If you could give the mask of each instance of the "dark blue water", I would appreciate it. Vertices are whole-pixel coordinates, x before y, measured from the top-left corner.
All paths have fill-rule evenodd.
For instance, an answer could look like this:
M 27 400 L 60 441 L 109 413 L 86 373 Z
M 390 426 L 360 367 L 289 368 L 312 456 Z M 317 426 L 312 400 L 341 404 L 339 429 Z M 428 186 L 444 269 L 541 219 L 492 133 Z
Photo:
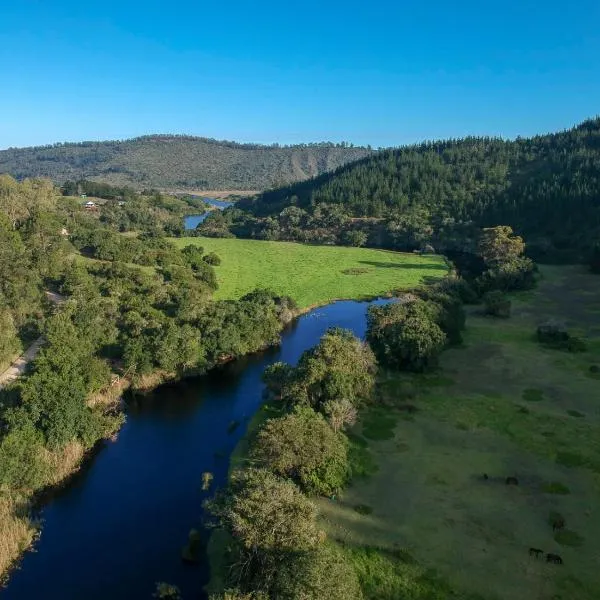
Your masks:
M 2 600 L 80 600 L 149 600 L 159 580 L 179 585 L 186 600 L 204 597 L 201 590 L 208 577 L 207 565 L 189 566 L 181 563 L 180 552 L 191 527 L 200 528 L 203 519 L 201 477 L 204 471 L 214 472 L 216 486 L 225 483 L 230 454 L 244 432 L 248 420 L 260 406 L 263 388 L 261 374 L 266 366 L 278 360 L 295 364 L 303 351 L 315 345 L 328 327 L 337 326 L 351 329 L 358 336 L 365 336 L 367 303 L 343 301 L 313 311 L 301 317 L 283 334 L 281 347 L 233 362 L 215 370 L 206 376 L 160 387 L 151 395 L 140 400 L 131 400 L 127 407 L 127 421 L 115 442 L 106 444 L 72 483 L 52 499 L 42 511 L 43 529 L 34 551 L 26 554 L 19 569 L 13 573 L 6 589 L 0 591 Z M 233 419 L 243 424 L 230 434 L 227 429 Z
M 199 215 L 189 215 L 184 218 L 184 228 L 187 230 L 192 230 L 196 228 L 198 224 L 202 223 L 210 213 L 212 211 L 208 211 L 204 213 Z M 223 201 L 218 200 L 209 198 L 201 198 L 204 202 L 217 208 L 221 210 L 225 209 L 233 204 L 233 202 Z

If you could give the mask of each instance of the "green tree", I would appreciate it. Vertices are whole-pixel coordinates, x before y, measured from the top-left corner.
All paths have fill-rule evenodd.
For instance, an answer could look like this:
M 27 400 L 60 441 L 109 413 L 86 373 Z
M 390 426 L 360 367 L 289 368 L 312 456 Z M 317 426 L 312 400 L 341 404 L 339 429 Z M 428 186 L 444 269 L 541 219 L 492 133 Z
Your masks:
M 357 247 L 361 247 L 365 245 L 368 239 L 368 234 L 363 231 L 357 230 L 349 230 L 344 233 L 343 238 L 344 243 L 351 246 Z
M 381 307 L 373 306 L 369 308 L 367 338 L 377 358 L 381 363 L 393 368 L 422 371 L 432 364 L 444 347 L 447 337 L 436 322 L 437 310 L 434 304 L 419 299 L 415 299 L 407 302 L 392 303 Z
M 222 495 L 207 503 L 207 508 L 218 518 L 220 523 L 235 537 L 246 550 L 268 552 L 294 552 L 313 548 L 320 542 L 321 536 L 317 526 L 317 508 L 292 482 L 280 479 L 270 471 L 261 469 L 249 469 L 234 472 L 228 487 Z
M 301 486 L 306 493 L 330 496 L 339 492 L 349 478 L 349 469 L 347 457 L 347 444 L 343 435 L 334 432 L 322 416 L 308 407 L 297 407 L 292 413 L 280 418 L 268 420 L 259 432 L 251 450 L 251 456 L 257 463 L 279 475 L 289 477 Z
M 363 596 L 357 575 L 349 561 L 333 546 L 325 544 L 309 552 L 297 553 L 281 564 L 277 571 L 270 596 L 279 600 L 361 600 Z
M 479 252 L 488 268 L 493 268 L 513 261 L 523 255 L 525 248 L 525 244 L 522 238 L 514 234 L 511 226 L 498 226 L 490 228 L 484 228 L 479 243 Z
M 376 362 L 372 350 L 349 331 L 341 329 L 330 329 L 324 335 L 317 346 L 305 352 L 300 358 L 292 384 L 284 394 L 300 402 L 306 401 L 319 412 L 328 400 L 344 398 L 357 405 L 371 397 L 376 369 Z

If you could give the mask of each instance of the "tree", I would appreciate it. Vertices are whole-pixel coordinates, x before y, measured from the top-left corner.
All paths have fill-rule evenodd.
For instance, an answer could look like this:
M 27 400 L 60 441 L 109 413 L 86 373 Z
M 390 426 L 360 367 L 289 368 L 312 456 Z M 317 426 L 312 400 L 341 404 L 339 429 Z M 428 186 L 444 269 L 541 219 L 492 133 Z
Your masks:
M 330 329 L 324 335 L 317 346 L 303 353 L 298 364 L 291 391 L 298 401 L 306 401 L 317 410 L 321 410 L 325 402 L 332 399 L 344 398 L 357 405 L 371 397 L 376 367 L 375 357 L 369 346 L 363 343 L 349 331 L 341 329 Z
M 207 508 L 246 550 L 269 552 L 295 552 L 314 548 L 320 541 L 322 537 L 317 527 L 317 508 L 292 482 L 278 478 L 275 474 L 263 469 L 248 469 L 233 473 L 228 487 L 222 495 L 207 503 Z
M 357 418 L 357 410 L 353 403 L 344 398 L 342 399 L 332 399 L 324 403 L 323 407 L 323 411 L 333 431 L 337 433 L 346 427 L 354 425 Z
M 0 372 L 4 371 L 21 349 L 21 345 L 17 335 L 17 332 L 11 312 L 7 308 L 0 305 Z
M 357 230 L 349 230 L 344 233 L 343 240 L 345 244 L 356 247 L 361 247 L 365 245 L 368 239 L 368 234 L 363 231 Z
M 479 252 L 484 261 L 489 268 L 493 268 L 513 261 L 518 258 L 524 253 L 525 247 L 525 243 L 521 237 L 514 235 L 512 228 L 509 226 L 498 226 L 490 228 L 484 228 L 479 243 Z
M 492 316 L 504 318 L 510 317 L 511 309 L 511 302 L 500 290 L 494 290 L 487 293 L 484 297 L 484 310 L 485 314 Z
M 277 571 L 271 591 L 271 596 L 280 600 L 361 600 L 363 596 L 357 575 L 349 561 L 333 546 L 325 544 L 309 552 L 297 553 L 281 564 Z
M 342 435 L 333 431 L 322 416 L 308 407 L 297 407 L 292 413 L 280 418 L 268 420 L 258 434 L 251 451 L 251 456 L 257 463 L 279 475 L 289 477 L 301 486 L 307 493 L 331 496 L 339 492 L 349 478 L 349 469 L 347 457 L 347 443 Z
M 369 308 L 367 338 L 377 358 L 381 363 L 394 368 L 418 371 L 422 371 L 432 364 L 444 347 L 447 337 L 436 322 L 437 310 L 434 304 L 418 299 L 414 299 L 407 302 L 398 302 L 379 307 L 373 306 Z

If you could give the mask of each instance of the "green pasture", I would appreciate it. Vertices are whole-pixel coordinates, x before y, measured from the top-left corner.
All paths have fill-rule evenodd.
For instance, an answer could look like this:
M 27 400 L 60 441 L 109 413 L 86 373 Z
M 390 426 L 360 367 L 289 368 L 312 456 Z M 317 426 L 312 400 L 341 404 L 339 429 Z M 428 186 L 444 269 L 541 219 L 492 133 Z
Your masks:
M 506 321 L 480 316 L 478 307 L 470 307 L 463 346 L 444 351 L 438 371 L 424 376 L 382 372 L 377 389 L 381 407 L 366 410 L 352 437 L 352 459 L 362 474 L 338 499 L 319 501 L 325 530 L 347 551 L 373 600 L 409 599 L 482 598 L 493 600 L 597 600 L 600 596 L 600 382 L 593 365 L 600 365 L 600 279 L 577 267 L 547 267 L 536 291 L 513 296 L 513 316 Z M 585 338 L 589 350 L 578 355 L 541 347 L 534 338 L 536 325 L 548 317 L 559 318 Z M 565 563 L 559 566 L 529 556 L 530 546 L 561 555 Z M 565 530 L 554 533 L 551 523 L 557 515 L 565 519 Z M 518 477 L 519 485 L 505 485 L 508 477 Z
M 336 299 L 363 299 L 385 294 L 395 289 L 409 288 L 430 280 L 443 277 L 448 269 L 442 257 L 434 255 L 424 256 L 380 250 L 348 247 L 307 245 L 295 243 L 238 239 L 197 238 L 172 239 L 180 249 L 190 244 L 202 246 L 206 252 L 215 252 L 223 261 L 216 269 L 219 287 L 215 295 L 216 299 L 236 299 L 258 287 L 270 289 L 280 294 L 291 296 L 301 309 L 326 303 Z

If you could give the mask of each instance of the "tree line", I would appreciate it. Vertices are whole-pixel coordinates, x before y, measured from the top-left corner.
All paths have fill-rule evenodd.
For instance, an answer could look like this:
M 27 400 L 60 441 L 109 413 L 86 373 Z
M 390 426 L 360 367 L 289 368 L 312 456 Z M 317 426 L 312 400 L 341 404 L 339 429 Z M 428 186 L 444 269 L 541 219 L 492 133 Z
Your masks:
M 231 233 L 238 236 L 338 244 L 377 246 L 409 251 L 430 245 L 442 252 L 473 250 L 475 242 L 472 231 L 500 223 L 509 225 L 528 240 L 528 252 L 534 259 L 569 262 L 588 259 L 600 236 L 600 118 L 594 118 L 564 132 L 509 141 L 496 138 L 477 137 L 433 142 L 382 151 L 309 180 L 269 190 L 258 196 L 238 202 L 235 208 L 202 224 L 204 230 L 214 235 Z

